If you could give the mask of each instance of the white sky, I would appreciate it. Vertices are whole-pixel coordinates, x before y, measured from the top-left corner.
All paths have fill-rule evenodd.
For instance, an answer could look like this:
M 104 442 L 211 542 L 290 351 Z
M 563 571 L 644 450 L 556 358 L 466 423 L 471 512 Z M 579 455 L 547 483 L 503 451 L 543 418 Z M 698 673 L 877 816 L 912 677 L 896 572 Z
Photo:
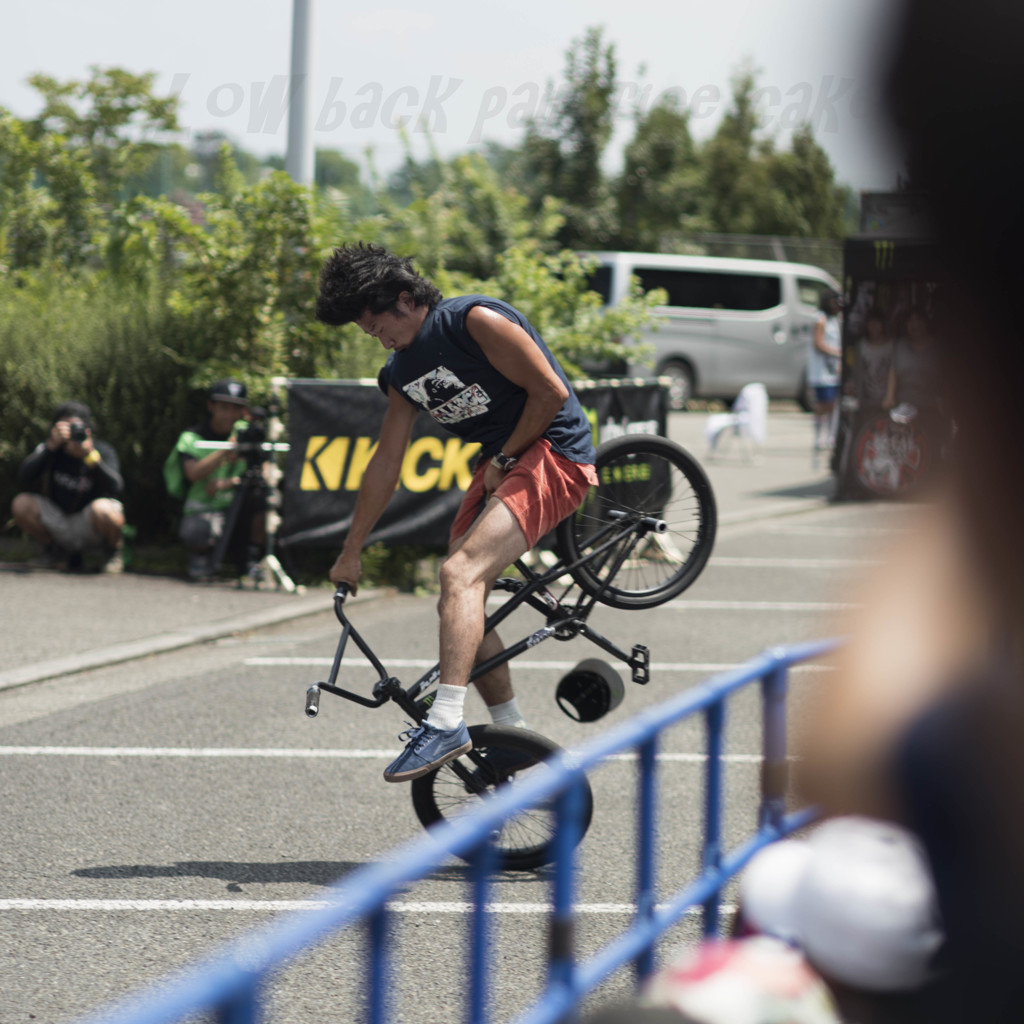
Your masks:
M 520 137 L 523 113 L 542 114 L 545 86 L 562 78 L 567 48 L 591 26 L 603 26 L 606 42 L 614 42 L 623 92 L 610 166 L 631 134 L 631 106 L 666 89 L 680 90 L 692 114 L 691 129 L 699 139 L 711 132 L 729 103 L 731 77 L 749 61 L 763 90 L 764 132 L 785 146 L 793 120 L 808 119 L 842 181 L 860 190 L 893 188 L 899 163 L 885 143 L 875 120 L 874 59 L 885 51 L 892 0 L 676 0 L 670 3 L 612 3 L 607 0 L 476 0 L 432 0 L 431 4 L 385 7 L 314 0 L 313 110 L 316 148 L 336 148 L 361 164 L 370 145 L 384 174 L 397 165 L 405 151 L 394 119 L 406 117 L 411 130 L 428 110 L 434 143 L 444 156 L 471 149 L 490 139 L 513 145 Z M 287 118 L 284 98 L 291 53 L 291 0 L 178 0 L 156 4 L 142 0 L 29 0 L 6 6 L 0 43 L 0 104 L 22 117 L 36 114 L 40 103 L 25 79 L 38 70 L 61 80 L 85 78 L 92 64 L 157 72 L 157 93 L 178 92 L 184 133 L 214 129 L 228 133 L 241 147 L 260 156 L 286 152 Z M 427 134 L 413 129 L 410 136 L 418 160 L 428 155 Z

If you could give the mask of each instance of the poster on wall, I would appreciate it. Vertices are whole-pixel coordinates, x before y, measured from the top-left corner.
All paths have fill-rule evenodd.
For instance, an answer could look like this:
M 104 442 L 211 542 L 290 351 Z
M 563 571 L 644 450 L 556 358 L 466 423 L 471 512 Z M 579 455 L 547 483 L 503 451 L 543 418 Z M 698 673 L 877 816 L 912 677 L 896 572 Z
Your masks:
M 284 472 L 282 522 L 276 541 L 279 546 L 340 547 L 349 529 L 362 476 L 376 444 L 387 401 L 375 381 L 292 380 L 288 382 L 287 420 L 290 449 Z M 448 530 L 470 481 L 480 446 L 450 435 L 424 412 L 416 418 L 411 441 L 403 462 L 398 489 L 369 539 L 369 543 L 411 544 L 442 548 L 447 544 Z M 667 392 L 658 383 L 596 382 L 575 388 L 594 430 L 595 444 L 628 433 L 667 434 Z

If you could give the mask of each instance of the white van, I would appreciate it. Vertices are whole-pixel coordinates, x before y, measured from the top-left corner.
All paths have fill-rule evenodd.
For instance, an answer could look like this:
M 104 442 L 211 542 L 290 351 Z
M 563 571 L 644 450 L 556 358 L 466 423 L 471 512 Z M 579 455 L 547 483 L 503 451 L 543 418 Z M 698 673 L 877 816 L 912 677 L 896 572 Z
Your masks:
M 644 292 L 660 287 L 668 293 L 667 305 L 655 307 L 659 325 L 642 333 L 642 344 L 653 347 L 653 365 L 632 361 L 624 372 L 629 376 L 669 378 L 671 409 L 682 409 L 692 397 L 733 400 L 747 383 L 763 382 L 770 397 L 805 400 L 807 356 L 822 293 L 830 289 L 841 291 L 837 280 L 816 266 L 777 261 L 625 252 L 584 252 L 598 263 L 589 286 L 601 295 L 606 305 L 614 305 L 628 294 L 630 276 L 637 276 Z

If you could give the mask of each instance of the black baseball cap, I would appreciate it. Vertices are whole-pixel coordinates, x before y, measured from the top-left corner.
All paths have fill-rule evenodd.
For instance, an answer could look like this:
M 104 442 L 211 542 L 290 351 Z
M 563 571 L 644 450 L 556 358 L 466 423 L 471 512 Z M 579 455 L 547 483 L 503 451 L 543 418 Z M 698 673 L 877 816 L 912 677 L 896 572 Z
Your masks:
M 248 402 L 246 385 L 233 378 L 225 378 L 215 382 L 209 387 L 208 396 L 210 401 L 228 402 L 248 407 Z

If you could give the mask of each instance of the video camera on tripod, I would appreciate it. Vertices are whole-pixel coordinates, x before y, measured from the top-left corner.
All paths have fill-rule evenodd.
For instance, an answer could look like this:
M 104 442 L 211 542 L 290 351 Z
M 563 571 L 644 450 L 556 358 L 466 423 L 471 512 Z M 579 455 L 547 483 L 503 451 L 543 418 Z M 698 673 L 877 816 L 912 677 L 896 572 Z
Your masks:
M 236 432 L 234 441 L 202 441 L 196 447 L 210 450 L 226 448 L 234 450 L 244 459 L 246 467 L 225 516 L 222 531 L 211 555 L 211 566 L 214 573 L 219 569 L 239 521 L 243 507 L 255 505 L 267 513 L 266 550 L 258 565 L 276 577 L 278 585 L 289 591 L 296 589 L 273 552 L 273 540 L 279 520 L 280 493 L 277 488 L 281 473 L 272 458 L 275 453 L 289 451 L 289 444 L 269 440 L 275 428 L 280 426 L 278 405 L 274 401 L 268 408 L 256 407 L 249 408 L 247 425 Z
M 250 419 L 247 426 L 236 435 L 236 450 L 242 455 L 250 469 L 261 465 L 268 460 L 271 451 L 277 450 L 277 446 L 268 444 L 268 421 L 271 413 L 263 407 L 254 407 L 249 410 Z

